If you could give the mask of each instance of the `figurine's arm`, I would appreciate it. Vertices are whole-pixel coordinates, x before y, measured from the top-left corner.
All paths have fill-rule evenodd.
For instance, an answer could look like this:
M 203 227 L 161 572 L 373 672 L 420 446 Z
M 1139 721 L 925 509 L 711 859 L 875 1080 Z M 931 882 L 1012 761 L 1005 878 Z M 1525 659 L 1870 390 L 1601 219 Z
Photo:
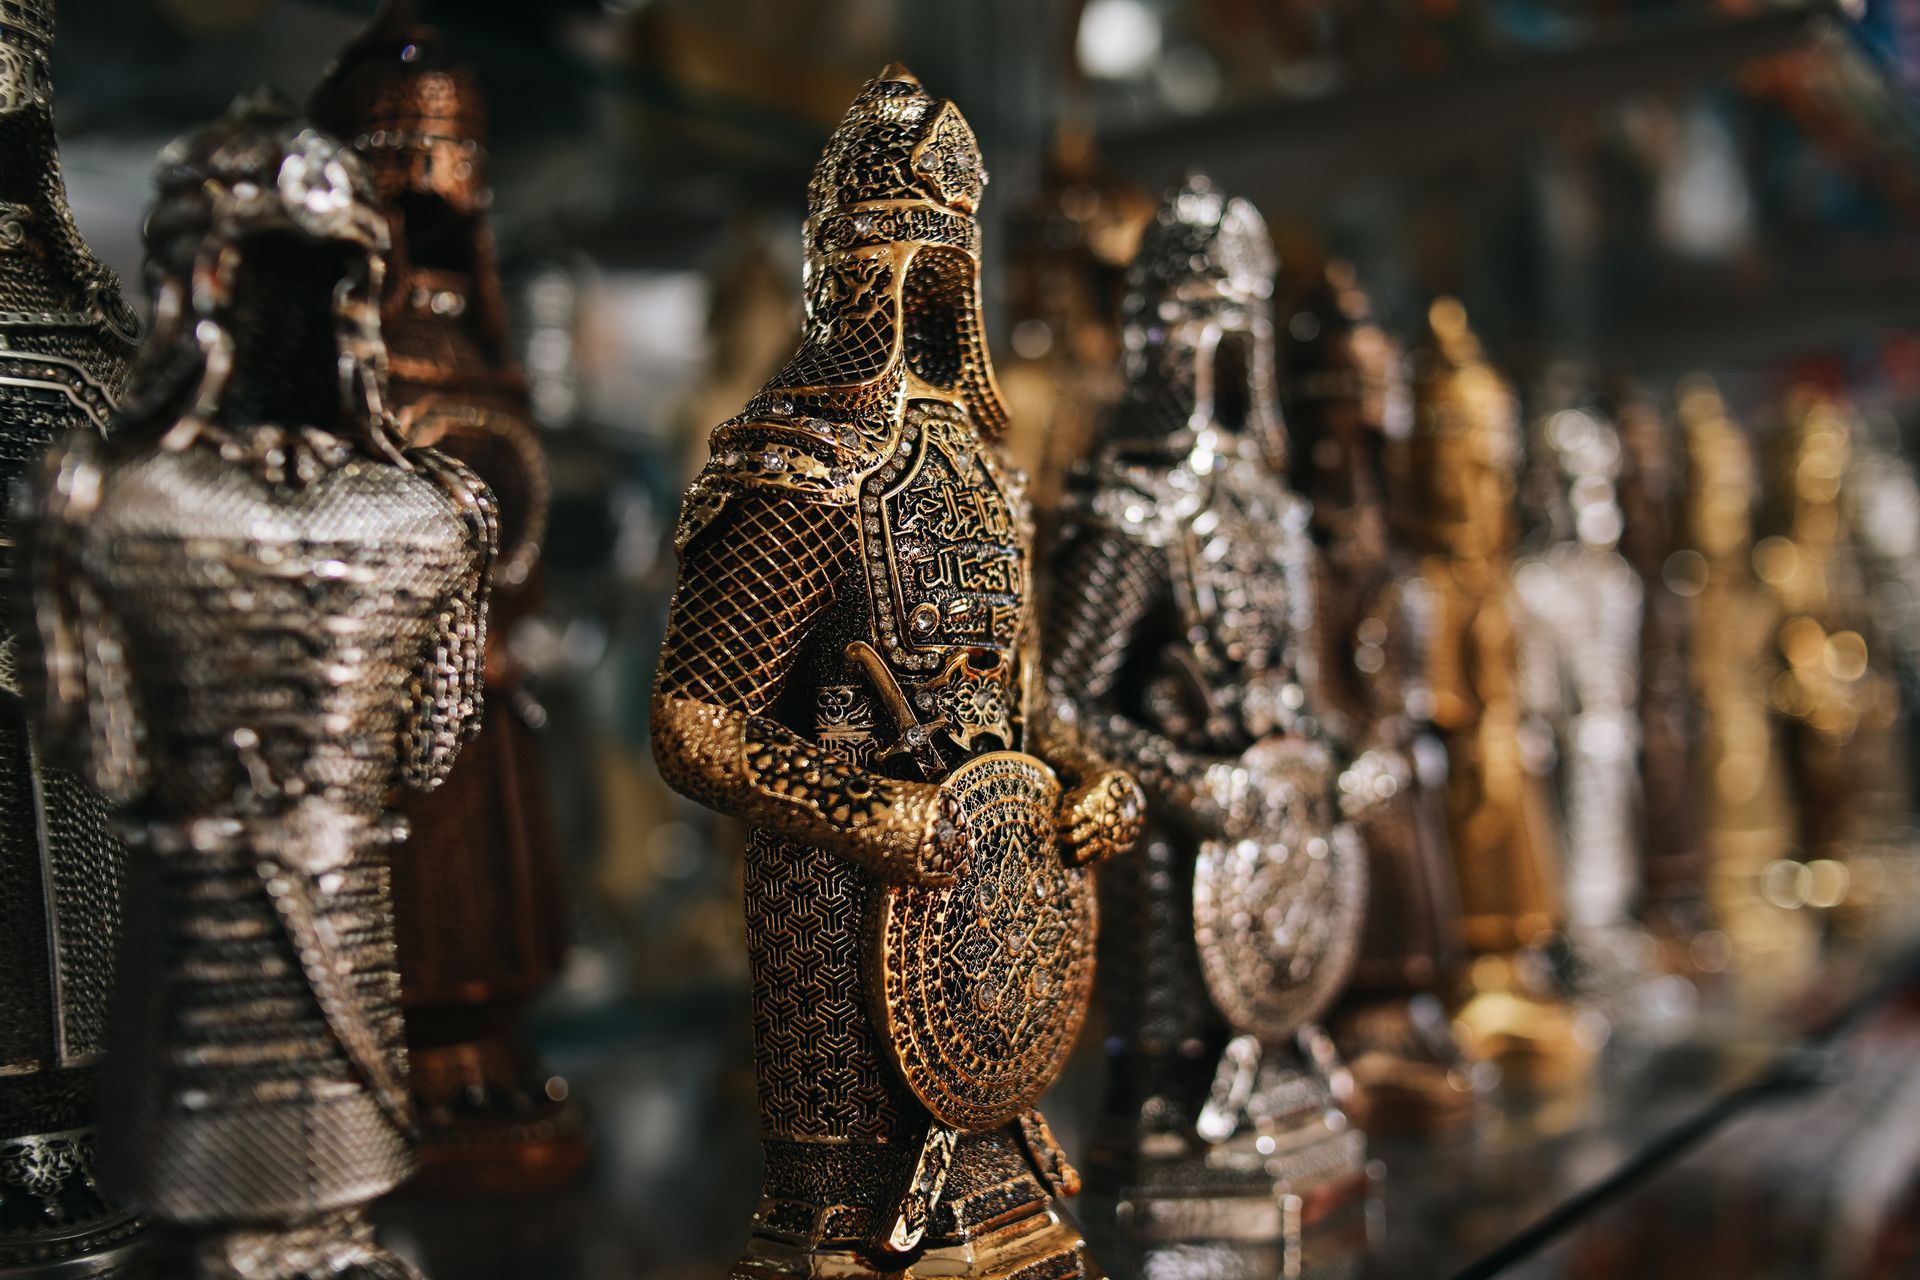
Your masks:
M 488 602 L 499 539 L 498 505 L 491 491 L 472 471 L 449 455 L 425 448 L 408 456 L 453 498 L 469 533 L 469 563 L 443 601 L 427 649 L 411 680 L 404 736 L 402 783 L 417 790 L 432 790 L 445 781 L 463 744 L 477 735 L 481 724 Z
M 1254 804 L 1249 775 L 1235 760 L 1188 752 L 1161 733 L 1114 708 L 1111 695 L 1136 630 L 1167 587 L 1165 569 L 1151 548 L 1102 524 L 1090 524 L 1070 534 L 1056 562 L 1048 602 L 1043 650 L 1047 656 L 1046 694 L 1036 728 L 1036 740 L 1070 769 L 1076 760 L 1085 768 L 1109 760 L 1125 765 L 1164 813 L 1179 817 L 1209 837 L 1244 829 Z
M 99 586 L 83 569 L 82 550 L 88 524 L 98 511 L 105 482 L 94 438 L 75 432 L 69 444 L 51 450 L 35 488 L 19 558 L 16 606 L 22 617 L 17 665 L 19 691 L 38 707 L 48 746 L 108 799 L 128 803 L 145 790 L 151 773 L 140 746 L 146 731 L 130 668 L 131 649 Z
M 852 580 L 858 548 L 853 509 L 802 501 L 750 488 L 726 498 L 725 509 L 685 545 L 652 707 L 654 753 L 667 783 L 705 806 L 840 854 L 890 882 L 948 884 L 967 841 L 959 806 L 936 785 L 896 780 L 861 768 L 842 752 L 809 741 L 766 714 L 780 692 L 806 635 L 839 581 Z

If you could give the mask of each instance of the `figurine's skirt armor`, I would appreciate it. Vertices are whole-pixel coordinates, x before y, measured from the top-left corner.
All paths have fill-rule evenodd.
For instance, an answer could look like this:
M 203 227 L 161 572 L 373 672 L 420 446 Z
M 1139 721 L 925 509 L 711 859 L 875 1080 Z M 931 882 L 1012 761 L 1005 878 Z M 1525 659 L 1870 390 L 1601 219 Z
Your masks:
M 135 883 L 164 934 L 153 953 L 169 961 L 152 971 L 129 974 L 130 1002 L 151 1030 L 137 1041 L 158 1046 L 168 1065 L 123 1107 L 115 1092 L 108 1097 L 110 1151 L 137 1141 L 139 1152 L 130 1179 L 122 1162 L 115 1170 L 134 1199 L 176 1223 L 224 1222 L 242 1205 L 251 1216 L 298 1219 L 363 1202 L 395 1186 L 410 1170 L 410 1152 L 335 1040 L 261 880 L 260 861 L 274 851 L 242 845 L 216 853 L 143 851 Z M 379 1035 L 381 1050 L 400 1061 L 397 985 L 392 969 L 385 849 L 371 845 L 355 851 L 349 864 L 328 873 L 334 886 L 320 920 L 339 940 L 335 951 Z
M 208 448 L 109 465 L 102 504 L 85 538 L 85 574 L 104 588 L 101 627 L 117 631 L 150 745 L 152 778 L 138 878 L 149 899 L 135 953 L 153 959 L 126 976 L 116 1040 L 111 1169 L 132 1195 L 172 1221 L 276 1221 L 355 1204 L 397 1183 L 411 1162 L 392 1104 L 406 1076 L 390 918 L 386 845 L 396 832 L 382 805 L 428 729 L 403 693 L 446 624 L 447 599 L 473 563 L 469 530 L 448 491 L 416 470 L 352 460 L 305 487 L 270 487 Z

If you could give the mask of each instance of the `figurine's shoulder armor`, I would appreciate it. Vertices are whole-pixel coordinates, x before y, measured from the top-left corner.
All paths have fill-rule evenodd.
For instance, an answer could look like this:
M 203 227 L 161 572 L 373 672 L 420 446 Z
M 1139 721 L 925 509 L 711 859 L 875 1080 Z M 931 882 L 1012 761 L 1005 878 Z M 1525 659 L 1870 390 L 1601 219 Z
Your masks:
M 1106 459 L 1095 469 L 1088 488 L 1073 501 L 1072 517 L 1079 524 L 1106 528 L 1153 548 L 1168 548 L 1178 540 L 1182 529 L 1206 507 L 1206 486 L 1184 468 L 1148 465 Z
M 863 389 L 863 403 L 853 405 L 843 391 L 817 406 L 801 403 L 802 393 L 771 390 L 758 394 L 743 413 L 718 426 L 711 435 L 709 460 L 686 492 L 676 533 L 676 548 L 682 551 L 720 515 L 733 495 L 750 490 L 769 491 L 801 504 L 854 507 L 864 480 L 884 466 L 902 444 L 904 420 L 903 385 L 898 379 L 883 379 Z M 807 412 L 815 407 L 833 418 Z

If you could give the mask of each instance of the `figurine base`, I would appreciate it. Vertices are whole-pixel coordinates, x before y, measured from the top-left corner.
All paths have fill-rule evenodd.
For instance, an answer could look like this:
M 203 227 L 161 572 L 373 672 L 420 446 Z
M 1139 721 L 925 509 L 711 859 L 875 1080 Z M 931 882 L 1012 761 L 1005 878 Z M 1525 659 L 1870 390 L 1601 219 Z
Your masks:
M 591 1153 L 591 1137 L 579 1105 L 563 1096 L 556 1102 L 552 1095 L 566 1083 L 540 1070 L 531 1053 L 503 1041 L 410 1048 L 412 1085 L 420 1111 L 419 1171 L 402 1187 L 402 1194 L 491 1199 L 535 1198 L 565 1189 L 581 1174 Z
M 1605 1035 L 1604 1024 L 1595 1035 L 1564 1000 L 1535 994 L 1516 979 L 1522 957 L 1485 954 L 1473 963 L 1473 994 L 1455 1016 L 1455 1027 L 1467 1055 L 1497 1064 L 1504 1080 L 1525 1088 L 1549 1090 L 1575 1084 L 1589 1073 Z
M 127 1215 L 110 1227 L 95 1226 L 82 1235 L 63 1237 L 37 1237 L 30 1243 L 10 1242 L 0 1253 L 0 1280 L 134 1280 L 145 1275 L 144 1224 L 138 1219 Z
M 850 1246 L 805 1246 L 757 1234 L 731 1272 L 733 1280 L 828 1280 L 1036 1280 L 1104 1280 L 1106 1272 L 1091 1258 L 1081 1231 L 1060 1209 L 1049 1207 L 957 1242 L 936 1244 L 910 1254 L 892 1256 Z
M 1351 1008 L 1338 1019 L 1332 1034 L 1354 1082 L 1354 1092 L 1344 1105 L 1354 1123 L 1369 1134 L 1438 1136 L 1458 1132 L 1469 1124 L 1478 1103 L 1480 1069 L 1465 1055 L 1439 1002 L 1425 995 L 1378 1000 Z
M 117 1208 L 101 1194 L 94 1164 L 94 1132 L 92 1127 L 0 1139 L 0 1268 L 0 1280 L 115 1280 L 132 1276 L 144 1224 L 136 1215 Z
M 1364 1200 L 1368 1190 L 1365 1137 L 1331 1106 L 1294 1116 L 1259 1133 L 1244 1134 L 1211 1149 L 1172 1156 L 1137 1155 L 1121 1162 L 1098 1152 L 1089 1164 L 1087 1200 L 1093 1211 L 1116 1223 L 1120 1237 L 1132 1244 L 1195 1242 L 1262 1244 L 1290 1239 Z
M 552 1194 L 572 1185 L 585 1169 L 593 1146 L 579 1108 L 566 1104 L 522 1120 L 480 1119 L 422 1128 L 418 1171 L 400 1189 L 398 1194 L 469 1199 L 530 1199 Z
M 1115 1280 L 1282 1280 L 1351 1280 L 1361 1274 L 1368 1248 L 1367 1193 L 1362 1192 L 1309 1227 L 1267 1241 L 1129 1241 L 1089 1232 L 1100 1257 L 1106 1261 Z M 1109 1216 L 1109 1231 L 1118 1227 Z
M 379 1245 L 362 1209 L 355 1208 L 303 1223 L 277 1228 L 254 1227 L 218 1233 L 180 1228 L 155 1232 L 159 1236 L 147 1280 L 349 1280 L 424 1280 L 419 1270 Z

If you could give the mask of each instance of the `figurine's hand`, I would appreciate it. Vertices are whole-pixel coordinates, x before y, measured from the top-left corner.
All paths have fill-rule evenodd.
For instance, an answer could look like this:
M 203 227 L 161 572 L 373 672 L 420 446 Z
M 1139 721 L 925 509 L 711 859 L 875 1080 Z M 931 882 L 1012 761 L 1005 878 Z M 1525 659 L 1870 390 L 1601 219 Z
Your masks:
M 1105 770 L 1063 796 L 1056 823 L 1063 859 L 1071 866 L 1087 866 L 1131 850 L 1138 838 L 1144 822 L 1146 800 L 1134 777 L 1120 770 Z
M 1239 759 L 1224 759 L 1207 765 L 1196 786 L 1203 793 L 1204 813 L 1213 821 L 1197 823 L 1201 835 L 1211 838 L 1234 840 L 1245 838 L 1259 823 L 1261 804 L 1252 772 Z

